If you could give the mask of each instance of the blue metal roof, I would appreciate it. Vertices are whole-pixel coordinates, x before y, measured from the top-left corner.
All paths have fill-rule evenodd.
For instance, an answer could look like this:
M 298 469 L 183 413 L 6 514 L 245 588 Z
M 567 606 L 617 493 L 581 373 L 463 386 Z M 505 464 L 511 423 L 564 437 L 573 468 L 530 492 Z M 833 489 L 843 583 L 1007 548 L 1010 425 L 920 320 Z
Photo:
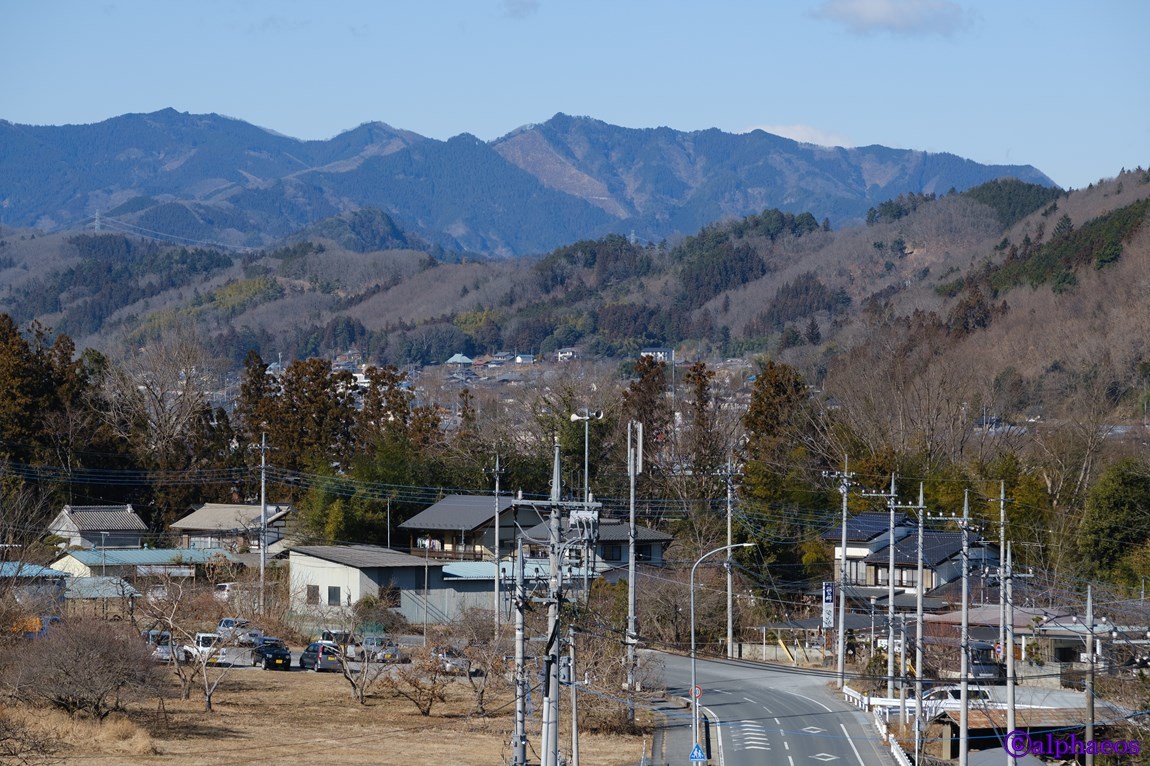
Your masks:
M 100 599 L 135 598 L 141 595 L 138 590 L 121 578 L 117 577 L 91 576 L 93 577 L 73 577 L 69 579 L 65 593 L 65 599 Z
M 40 565 L 17 561 L 0 562 L 0 577 L 9 578 L 61 578 L 70 576 L 69 573 Z
M 226 549 L 220 548 L 190 549 L 101 549 L 70 550 L 59 558 L 70 556 L 85 566 L 109 565 L 116 566 L 164 565 L 184 564 L 190 565 L 207 563 L 215 558 L 222 557 L 233 562 L 238 562 L 236 556 Z
M 495 562 L 489 561 L 445 563 L 442 568 L 444 579 L 463 580 L 494 580 Z M 545 559 L 526 560 L 524 566 L 524 576 L 526 580 L 548 579 L 549 575 L 549 562 Z M 508 583 L 514 579 L 514 561 L 500 561 L 500 577 L 503 582 Z M 562 570 L 564 577 L 583 577 L 583 568 L 563 566 Z

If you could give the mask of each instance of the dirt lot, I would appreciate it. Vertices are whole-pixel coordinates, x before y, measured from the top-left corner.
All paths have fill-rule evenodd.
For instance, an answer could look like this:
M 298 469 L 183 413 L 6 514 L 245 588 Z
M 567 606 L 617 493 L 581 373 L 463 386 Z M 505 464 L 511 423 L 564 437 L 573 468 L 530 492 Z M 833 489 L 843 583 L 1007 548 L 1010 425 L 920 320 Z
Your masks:
M 434 708 L 430 717 L 422 717 L 410 702 L 376 695 L 363 707 L 352 701 L 347 683 L 338 673 L 276 672 L 237 667 L 230 672 L 214 696 L 214 712 L 204 713 L 202 693 L 183 702 L 175 687 L 161 705 L 154 699 L 145 704 L 130 705 L 128 716 L 115 716 L 101 724 L 74 720 L 55 712 L 10 710 L 10 714 L 52 731 L 68 744 L 57 754 L 61 763 L 107 766 L 126 764 L 162 764 L 169 766 L 330 763 L 345 766 L 392 764 L 442 766 L 507 763 L 510 755 L 506 746 L 512 730 L 513 699 L 506 695 L 488 698 L 488 707 L 496 713 L 485 720 L 468 716 L 474 702 L 466 679 L 452 681 L 447 703 Z M 583 736 L 579 744 L 582 766 L 623 766 L 641 761 L 642 738 Z M 538 745 L 538 715 L 529 721 L 529 748 Z M 538 753 L 529 749 L 529 760 L 538 762 Z M 569 743 L 569 735 L 564 730 L 562 742 Z

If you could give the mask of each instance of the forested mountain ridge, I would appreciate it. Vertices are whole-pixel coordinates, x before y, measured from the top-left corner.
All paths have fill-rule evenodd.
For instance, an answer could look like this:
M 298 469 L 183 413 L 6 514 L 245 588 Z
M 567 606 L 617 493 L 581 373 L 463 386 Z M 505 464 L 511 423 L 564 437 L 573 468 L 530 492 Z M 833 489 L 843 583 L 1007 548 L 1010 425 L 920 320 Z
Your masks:
M 569 243 L 617 233 L 655 242 L 690 235 L 709 223 L 777 208 L 795 215 L 806 212 L 837 225 L 862 218 L 877 203 L 906 193 L 943 193 L 1007 176 L 1051 187 L 1051 180 L 1030 166 L 985 166 L 953 156 L 871 146 L 851 149 L 816 147 L 758 131 L 734 136 L 717 130 L 625 129 L 589 118 L 558 114 L 544 124 L 524 127 L 490 143 L 465 134 L 441 142 L 374 122 L 323 141 L 301 141 L 219 115 L 190 115 L 168 109 L 153 113 L 125 115 L 91 125 L 29 126 L 0 121 L 0 172 L 6 224 L 52 231 L 78 228 L 100 215 L 112 225 L 163 236 L 169 241 L 264 248 L 313 223 L 361 208 L 381 209 L 404 230 L 448 252 L 508 256 L 544 253 Z
M 871 207 L 866 223 L 835 230 L 827 220 L 773 209 L 707 226 L 673 245 L 610 235 L 564 245 L 537 259 L 444 261 L 442 252 L 403 229 L 383 211 L 366 209 L 333 217 L 295 234 L 291 245 L 237 254 L 205 247 L 173 246 L 110 232 L 6 235 L 0 245 L 0 309 L 22 324 L 35 321 L 103 351 L 144 342 L 171 326 L 195 328 L 210 351 L 233 368 L 253 349 L 268 358 L 331 357 L 354 345 L 374 361 L 418 365 L 438 363 L 457 352 L 475 355 L 505 350 L 545 353 L 576 344 L 591 358 L 631 358 L 644 345 L 668 345 L 698 359 L 770 354 L 794 362 L 817 380 L 882 321 L 928 315 L 948 338 L 932 340 L 944 349 L 1019 317 L 1015 307 L 1047 292 L 1067 304 L 1094 290 L 1093 276 L 1120 270 L 1137 249 L 1148 197 L 1145 171 L 1135 171 L 1090 189 L 1069 193 L 1015 181 L 996 181 L 959 194 L 906 194 Z

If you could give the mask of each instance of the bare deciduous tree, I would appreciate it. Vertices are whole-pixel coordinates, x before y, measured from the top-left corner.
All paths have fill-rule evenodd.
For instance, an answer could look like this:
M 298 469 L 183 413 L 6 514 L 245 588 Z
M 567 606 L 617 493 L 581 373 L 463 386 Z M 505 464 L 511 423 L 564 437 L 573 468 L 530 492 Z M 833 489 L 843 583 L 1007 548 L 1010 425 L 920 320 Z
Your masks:
M 192 689 L 199 681 L 204 697 L 205 712 L 211 712 L 214 694 L 228 674 L 231 664 L 219 663 L 224 649 L 233 652 L 238 649 L 240 637 L 236 634 L 206 650 L 193 650 L 185 648 L 195 646 L 196 633 L 213 631 L 221 616 L 224 605 L 213 597 L 210 591 L 185 582 L 182 578 L 167 576 L 144 600 L 139 615 L 153 628 L 170 632 L 172 647 L 172 657 L 169 666 L 179 678 L 183 699 L 190 699 Z
M 95 620 L 75 620 L 55 628 L 42 638 L 19 647 L 9 647 L 3 666 L 3 682 L 6 689 L 14 698 L 31 703 L 46 703 L 72 714 L 84 712 L 100 720 L 121 707 L 124 696 L 138 697 L 143 694 L 158 693 L 157 675 L 147 647 L 129 626 Z
M 422 716 L 429 716 L 435 704 L 446 702 L 446 691 L 452 679 L 446 674 L 443 663 L 430 647 L 424 647 L 414 652 L 411 663 L 398 666 L 393 672 L 381 676 L 381 687 L 387 690 L 395 697 L 407 700 L 416 706 Z

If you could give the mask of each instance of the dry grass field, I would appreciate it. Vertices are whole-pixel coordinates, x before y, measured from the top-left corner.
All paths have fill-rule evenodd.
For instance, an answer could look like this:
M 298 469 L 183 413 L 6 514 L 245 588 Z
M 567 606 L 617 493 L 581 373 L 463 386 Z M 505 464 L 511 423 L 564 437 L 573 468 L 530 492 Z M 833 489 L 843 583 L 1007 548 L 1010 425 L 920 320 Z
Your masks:
M 485 719 L 470 717 L 473 699 L 465 678 L 451 682 L 447 703 L 434 708 L 430 717 L 422 717 L 410 702 L 375 695 L 363 707 L 352 701 L 346 681 L 339 674 L 294 671 L 285 673 L 237 667 L 229 672 L 213 699 L 213 713 L 204 713 L 202 695 L 180 701 L 176 685 L 164 700 L 129 706 L 126 714 L 115 714 L 102 723 L 74 719 L 53 711 L 7 708 L 6 713 L 29 725 L 57 736 L 64 744 L 50 762 L 91 766 L 138 765 L 191 766 L 330 763 L 345 766 L 392 764 L 442 766 L 507 763 L 510 757 L 506 744 L 512 730 L 513 699 L 508 696 L 487 697 L 493 715 Z M 623 766 L 640 762 L 643 742 L 641 737 L 583 736 L 579 747 L 583 766 Z M 538 745 L 537 719 L 529 724 L 529 747 Z M 538 762 L 538 753 L 528 750 L 531 762 Z M 562 742 L 570 742 L 566 730 Z

